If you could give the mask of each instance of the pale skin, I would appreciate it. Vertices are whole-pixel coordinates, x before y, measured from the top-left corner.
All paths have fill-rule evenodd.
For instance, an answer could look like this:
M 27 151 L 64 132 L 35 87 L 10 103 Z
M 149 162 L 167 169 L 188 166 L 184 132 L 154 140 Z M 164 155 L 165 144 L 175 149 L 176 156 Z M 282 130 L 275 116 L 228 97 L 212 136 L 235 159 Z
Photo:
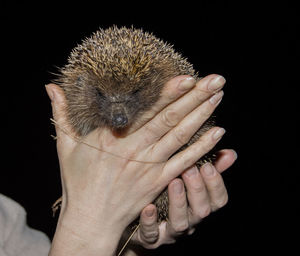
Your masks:
M 229 167 L 235 161 L 235 152 L 230 150 L 223 150 L 215 165 L 206 165 L 199 171 L 191 168 L 195 162 L 214 147 L 224 134 L 225 130 L 219 127 L 214 127 L 204 134 L 200 140 L 185 150 L 169 158 L 175 152 L 191 137 L 212 113 L 222 99 L 223 93 L 221 89 L 225 82 L 223 78 L 216 75 L 210 75 L 195 83 L 192 78 L 187 80 L 188 76 L 176 77 L 167 83 L 161 99 L 152 110 L 145 114 L 143 121 L 131 129 L 126 136 L 118 137 L 106 128 L 95 130 L 84 138 L 84 144 L 76 141 L 72 129 L 68 127 L 64 110 L 65 100 L 62 90 L 54 84 L 47 85 L 47 91 L 51 99 L 57 134 L 57 148 L 61 171 L 63 194 L 63 202 L 55 235 L 49 255 L 115 255 L 117 246 L 122 234 L 128 225 L 141 213 L 141 227 L 133 240 L 149 248 L 155 248 L 161 244 L 173 242 L 176 236 L 187 230 L 192 233 L 195 225 L 211 212 L 223 206 L 227 201 L 227 193 L 220 173 Z M 156 224 L 156 212 L 154 207 L 151 203 L 169 183 L 170 201 L 170 223 Z M 187 189 L 187 200 L 183 189 L 183 181 Z M 212 170 L 212 175 L 206 175 L 204 170 Z M 179 87 L 184 84 L 185 90 Z M 176 178 L 181 175 L 183 180 Z M 155 210 L 150 217 L 151 210 Z
M 211 213 L 221 208 L 227 203 L 228 197 L 226 189 L 222 178 L 220 174 L 233 164 L 237 157 L 235 151 L 227 149 L 223 149 L 218 154 L 218 158 L 211 168 L 212 173 L 206 173 L 203 166 L 200 171 L 195 166 L 188 169 L 181 176 L 182 179 L 175 178 L 168 186 L 169 200 L 169 218 L 167 222 L 157 223 L 157 215 L 155 205 L 151 204 L 144 208 L 140 216 L 140 227 L 134 236 L 131 244 L 137 244 L 141 245 L 145 248 L 154 249 L 163 244 L 175 243 L 177 237 L 184 234 L 192 235 L 195 230 L 196 225 Z M 127 250 L 125 255 L 139 255 L 135 250 L 142 250 L 133 246 L 129 245 L 129 249 Z M 187 193 L 182 188 L 183 184 L 185 186 Z

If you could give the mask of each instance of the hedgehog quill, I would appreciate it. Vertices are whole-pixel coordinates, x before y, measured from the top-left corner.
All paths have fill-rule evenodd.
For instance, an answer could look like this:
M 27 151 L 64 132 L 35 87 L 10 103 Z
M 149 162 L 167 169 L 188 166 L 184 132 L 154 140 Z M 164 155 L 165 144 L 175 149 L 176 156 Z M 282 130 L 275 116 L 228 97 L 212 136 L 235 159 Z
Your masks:
M 196 80 L 200 79 L 190 63 L 174 50 L 172 46 L 164 42 L 153 35 L 140 29 L 119 27 L 114 26 L 107 29 L 100 29 L 73 49 L 66 65 L 60 71 L 60 75 L 55 81 L 64 91 L 67 103 L 66 110 L 69 123 L 79 137 L 85 136 L 95 129 L 105 126 L 113 130 L 119 130 L 126 129 L 139 120 L 139 118 L 157 102 L 165 83 L 176 76 L 181 75 L 192 75 Z M 168 200 L 167 189 L 154 201 L 158 211 L 158 218 L 160 222 L 168 218 Z M 199 139 L 202 134 L 213 126 L 214 122 L 210 118 L 197 132 L 186 145 L 182 147 L 179 151 L 184 149 Z M 204 162 L 213 161 L 214 155 L 210 154 L 198 160 L 196 164 L 199 168 Z

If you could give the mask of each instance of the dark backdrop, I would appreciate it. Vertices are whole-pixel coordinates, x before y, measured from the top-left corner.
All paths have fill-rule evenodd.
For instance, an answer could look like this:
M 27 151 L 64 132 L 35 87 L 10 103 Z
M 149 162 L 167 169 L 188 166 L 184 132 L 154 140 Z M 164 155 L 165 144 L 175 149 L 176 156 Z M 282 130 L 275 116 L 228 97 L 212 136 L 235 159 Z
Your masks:
M 160 248 L 160 253 L 174 255 L 209 254 L 244 255 L 253 252 L 289 250 L 293 244 L 290 234 L 295 226 L 291 220 L 297 213 L 297 202 L 293 196 L 298 192 L 297 181 L 297 167 L 292 167 L 294 160 L 290 149 L 281 142 L 295 142 L 297 128 L 294 121 L 299 116 L 290 112 L 297 107 L 296 89 L 299 84 L 299 48 L 295 37 L 299 32 L 296 7 L 280 3 L 263 6 L 256 4 L 233 4 L 229 2 L 201 1 L 197 5 L 186 2 L 162 6 L 162 2 L 118 3 L 105 4 L 88 2 L 63 4 L 50 1 L 43 4 L 23 4 L 3 2 L 1 9 L 1 134 L 2 156 L 0 192 L 19 202 L 27 211 L 29 225 L 44 232 L 52 239 L 57 219 L 52 217 L 51 205 L 61 194 L 59 171 L 55 143 L 50 136 L 55 132 L 50 122 L 51 106 L 44 87 L 54 76 L 50 73 L 57 71 L 56 66 L 64 66 L 70 50 L 99 27 L 105 28 L 114 24 L 142 28 L 173 44 L 192 63 L 202 76 L 214 73 L 222 74 L 227 80 L 224 99 L 217 111 L 219 125 L 225 127 L 227 132 L 219 147 L 235 149 L 239 155 L 238 161 L 223 176 L 228 189 L 230 199 L 227 206 L 211 215 L 200 224 L 195 234 L 190 237 L 180 239 L 176 244 Z M 288 237 L 289 243 L 282 241 Z

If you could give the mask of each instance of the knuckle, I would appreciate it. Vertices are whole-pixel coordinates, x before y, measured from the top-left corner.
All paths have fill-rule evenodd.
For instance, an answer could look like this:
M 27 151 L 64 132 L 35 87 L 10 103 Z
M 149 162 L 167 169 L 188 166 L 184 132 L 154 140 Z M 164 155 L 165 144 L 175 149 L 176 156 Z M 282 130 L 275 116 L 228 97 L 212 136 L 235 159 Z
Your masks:
M 201 115 L 200 115 L 202 120 L 206 120 L 210 117 L 212 113 L 212 109 L 211 105 L 205 105 L 209 107 L 207 107 L 201 111 Z
M 202 92 L 200 88 L 198 87 L 200 86 L 196 86 L 196 87 L 192 96 L 193 96 L 193 100 L 196 102 L 198 102 L 202 100 Z
M 191 166 L 193 164 L 194 164 L 193 158 L 195 157 L 193 157 L 195 154 L 195 149 L 192 149 L 192 146 L 190 146 L 189 151 L 184 153 L 184 155 L 183 153 L 181 157 L 182 163 L 182 170 L 184 170 Z
M 228 196 L 226 193 L 219 202 L 218 200 L 217 206 L 220 208 L 224 206 L 228 203 Z
M 201 86 L 196 86 L 196 88 L 195 92 L 193 96 L 194 100 L 198 102 L 203 102 L 207 97 L 208 99 L 209 94 L 202 89 Z
M 222 199 L 216 200 L 215 201 L 212 205 L 212 210 L 215 211 L 225 206 L 228 202 L 228 196 L 227 194 L 225 195 L 221 198 Z
M 149 243 L 155 243 L 157 241 L 159 234 L 159 232 L 157 231 L 153 231 L 149 232 L 144 232 L 142 233 L 143 239 Z
M 174 135 L 176 139 L 179 143 L 181 145 L 182 145 L 186 144 L 189 140 L 190 136 L 189 137 L 187 131 L 182 129 L 183 128 L 178 128 L 174 130 Z
M 211 185 L 211 190 L 217 192 L 221 193 L 219 192 L 223 191 L 224 187 L 224 184 L 220 178 L 220 177 L 218 174 L 211 182 L 210 187 Z
M 174 225 L 173 226 L 174 231 L 177 233 L 183 233 L 188 230 L 189 226 L 190 225 L 186 222 L 182 222 L 182 223 Z
M 205 203 L 207 204 L 201 206 L 196 209 L 191 209 L 191 215 L 195 223 L 197 224 L 205 218 L 212 212 L 212 208 L 209 203 Z
M 181 91 L 176 90 L 175 92 L 174 90 L 167 94 L 168 101 L 173 101 L 177 99 L 182 94 Z
M 207 153 L 211 150 L 212 146 L 212 144 L 211 140 L 208 140 L 205 136 L 201 136 L 198 142 L 198 143 L 200 147 L 199 147 L 201 152 L 203 155 Z
M 182 166 L 182 170 L 184 170 L 188 168 L 191 164 L 191 161 L 190 156 L 189 158 L 187 154 L 182 154 L 181 158 Z
M 204 192 L 206 192 L 206 188 L 204 184 L 202 183 L 198 184 L 196 184 L 190 188 L 193 190 L 191 192 L 196 194 L 200 194 Z
M 189 167 L 193 164 L 204 155 L 204 153 L 202 153 L 201 145 L 200 148 L 198 144 L 193 144 L 191 145 L 190 145 L 185 153 L 184 155 L 183 153 L 183 165 L 184 169 L 188 168 Z
M 196 91 L 192 96 L 192 101 L 195 102 L 200 102 L 201 104 L 201 101 L 202 103 L 201 98 L 199 94 L 197 89 L 197 93 Z
M 157 123 L 155 122 L 148 122 L 146 126 L 145 125 L 145 130 L 146 130 L 145 134 L 152 134 L 156 135 L 158 133 L 156 132 L 160 130 L 160 129 Z
M 163 112 L 162 116 L 162 120 L 164 124 L 168 127 L 172 127 L 171 128 L 175 126 L 179 121 L 179 116 L 174 110 L 168 109 L 167 110 Z
M 205 206 L 207 207 L 202 207 L 202 208 L 197 214 L 197 216 L 201 219 L 202 219 L 208 216 L 211 212 L 211 207 L 209 206 Z
M 185 194 L 184 197 L 183 196 L 180 200 L 178 197 L 176 202 L 175 203 L 177 204 L 175 204 L 178 210 L 179 209 L 186 209 L 188 205 L 187 202 Z

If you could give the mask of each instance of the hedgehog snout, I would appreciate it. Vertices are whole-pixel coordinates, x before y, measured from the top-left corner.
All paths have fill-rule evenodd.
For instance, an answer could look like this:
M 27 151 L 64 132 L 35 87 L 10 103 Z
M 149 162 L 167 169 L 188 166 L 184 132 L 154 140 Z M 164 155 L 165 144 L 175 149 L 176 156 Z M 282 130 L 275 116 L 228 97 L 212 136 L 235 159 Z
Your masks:
M 112 123 L 115 128 L 120 128 L 124 127 L 128 123 L 128 119 L 126 115 L 122 114 L 118 114 L 120 113 L 116 114 L 112 117 Z
M 128 123 L 128 119 L 125 108 L 124 108 L 123 104 L 115 104 L 117 103 L 113 104 L 112 103 L 111 120 L 112 126 L 117 129 L 126 127 L 126 126 Z

